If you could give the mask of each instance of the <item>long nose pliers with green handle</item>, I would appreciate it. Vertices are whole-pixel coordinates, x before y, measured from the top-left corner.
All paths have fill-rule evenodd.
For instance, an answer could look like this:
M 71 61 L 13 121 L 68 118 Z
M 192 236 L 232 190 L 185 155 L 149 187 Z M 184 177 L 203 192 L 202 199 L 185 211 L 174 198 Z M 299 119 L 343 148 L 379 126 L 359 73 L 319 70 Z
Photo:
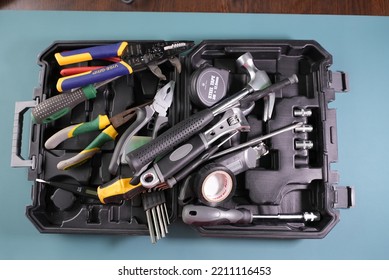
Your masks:
M 98 152 L 99 152 L 104 143 L 114 140 L 118 136 L 117 128 L 133 119 L 136 115 L 137 109 L 146 106 L 152 102 L 149 102 L 137 107 L 126 110 L 110 118 L 106 115 L 100 115 L 95 119 L 91 121 L 73 125 L 64 128 L 53 135 L 45 142 L 45 149 L 53 149 L 66 140 L 82 134 L 88 133 L 89 132 L 103 130 L 85 149 L 75 156 L 66 160 L 59 162 L 57 166 L 58 170 L 65 170 L 80 165 L 89 159 Z

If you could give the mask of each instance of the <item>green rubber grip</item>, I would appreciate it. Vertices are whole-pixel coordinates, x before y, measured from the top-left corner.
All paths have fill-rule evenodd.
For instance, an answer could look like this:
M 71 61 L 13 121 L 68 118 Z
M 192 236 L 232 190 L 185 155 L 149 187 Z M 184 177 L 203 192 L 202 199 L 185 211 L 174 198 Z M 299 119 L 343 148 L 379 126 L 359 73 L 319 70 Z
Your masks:
M 53 149 L 61 143 L 66 140 L 82 134 L 94 131 L 97 131 L 102 129 L 109 125 L 110 122 L 107 115 L 100 115 L 92 121 L 69 126 L 59 131 L 50 137 L 45 143 L 45 149 Z
M 78 166 L 82 164 L 88 160 L 101 150 L 101 148 L 105 143 L 115 139 L 118 133 L 111 124 L 91 142 L 85 149 L 75 156 L 66 160 L 62 161 L 57 164 L 57 168 L 60 170 L 66 170 Z
M 45 100 L 37 105 L 32 111 L 32 119 L 36 124 L 48 123 L 53 121 L 65 115 L 72 110 L 75 106 L 88 99 L 95 98 L 97 92 L 93 85 L 90 85 L 83 88 L 76 90 L 72 92 L 65 92 L 52 97 Z

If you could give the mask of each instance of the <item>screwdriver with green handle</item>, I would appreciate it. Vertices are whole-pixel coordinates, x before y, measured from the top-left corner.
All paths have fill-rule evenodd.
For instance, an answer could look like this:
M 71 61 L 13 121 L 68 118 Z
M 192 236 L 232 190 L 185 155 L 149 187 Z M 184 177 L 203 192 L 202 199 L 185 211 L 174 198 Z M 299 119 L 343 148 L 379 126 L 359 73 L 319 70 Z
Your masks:
M 294 221 L 297 220 L 307 222 L 312 222 L 320 220 L 320 214 L 311 212 L 304 212 L 300 214 L 287 214 L 265 215 L 257 215 L 253 214 L 250 210 L 244 208 L 234 209 L 228 209 L 216 208 L 207 206 L 199 205 L 186 205 L 183 209 L 182 214 L 182 218 L 183 222 L 190 225 L 201 226 L 211 226 L 227 224 L 251 224 L 254 219 L 267 219 L 290 220 Z
M 86 86 L 82 88 L 79 88 L 74 91 L 68 91 L 49 98 L 40 103 L 34 108 L 32 110 L 32 121 L 37 124 L 48 123 L 60 118 L 70 112 L 74 107 L 83 102 L 87 100 L 95 98 L 97 93 L 97 89 L 115 80 L 120 77 L 116 77 L 104 81 Z

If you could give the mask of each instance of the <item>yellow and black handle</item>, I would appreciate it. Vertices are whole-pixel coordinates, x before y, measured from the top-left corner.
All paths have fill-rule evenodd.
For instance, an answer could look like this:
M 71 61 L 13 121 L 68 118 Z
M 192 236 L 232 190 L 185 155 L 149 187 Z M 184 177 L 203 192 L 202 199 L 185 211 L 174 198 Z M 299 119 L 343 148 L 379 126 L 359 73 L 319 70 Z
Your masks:
M 141 193 L 147 190 L 141 184 L 133 185 L 129 182 L 133 179 L 131 178 L 124 178 L 119 176 L 107 183 L 98 187 L 97 192 L 99 199 L 103 204 L 110 203 L 119 203 L 124 200 L 129 200 Z

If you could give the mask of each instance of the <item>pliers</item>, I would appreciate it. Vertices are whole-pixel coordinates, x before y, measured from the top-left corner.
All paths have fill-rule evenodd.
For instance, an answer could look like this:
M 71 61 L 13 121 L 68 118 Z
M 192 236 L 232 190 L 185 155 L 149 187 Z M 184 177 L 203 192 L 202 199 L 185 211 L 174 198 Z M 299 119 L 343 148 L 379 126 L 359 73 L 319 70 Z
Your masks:
M 167 110 L 169 109 L 172 103 L 175 85 L 175 81 L 170 81 L 156 93 L 152 104 L 146 106 L 141 108 L 137 108 L 136 113 L 136 120 L 127 129 L 116 144 L 109 166 L 109 172 L 114 175 L 117 174 L 118 168 L 121 163 L 126 163 L 125 157 L 128 151 L 126 149 L 131 146 L 130 143 L 134 135 L 136 135 L 139 131 L 141 129 L 151 122 L 154 116 L 154 125 L 152 131 L 152 138 L 155 138 L 162 127 L 168 124 Z
M 81 62 L 114 57 L 119 57 L 120 61 L 102 68 L 60 78 L 57 83 L 57 90 L 60 92 L 85 86 L 113 78 L 130 74 L 147 69 L 149 69 L 162 80 L 166 80 L 166 78 L 162 73 L 158 66 L 168 60 L 180 71 L 181 64 L 176 56 L 194 46 L 194 41 L 146 41 L 141 43 L 137 43 L 121 42 L 114 44 L 97 46 L 93 47 L 74 50 L 55 54 L 55 57 L 60 66 Z
M 138 133 L 138 131 L 149 123 L 155 114 L 157 114 L 153 131 L 153 137 L 156 137 L 159 130 L 163 125 L 167 124 L 167 111 L 171 105 L 173 97 L 175 82 L 171 81 L 159 90 L 156 94 L 153 103 L 142 108 L 137 108 L 137 118 L 133 124 L 126 130 L 117 143 L 109 166 L 110 173 L 114 175 L 116 174 L 121 163 L 125 163 L 126 148 L 130 146 L 129 143 L 134 135 Z M 139 183 L 133 184 L 130 182 L 134 179 L 126 177 L 125 174 L 121 174 L 110 181 L 102 185 L 97 188 L 98 197 L 102 203 L 106 203 L 119 202 L 123 200 L 128 200 L 139 194 L 148 190 Z
M 66 140 L 82 134 L 94 131 L 103 130 L 85 149 L 75 156 L 66 160 L 62 161 L 57 164 L 57 168 L 60 170 L 65 170 L 80 165 L 89 159 L 98 152 L 100 151 L 102 145 L 109 141 L 113 140 L 118 136 L 117 128 L 131 120 L 135 117 L 136 110 L 150 104 L 150 101 L 137 107 L 126 110 L 110 118 L 106 115 L 100 115 L 95 119 L 91 121 L 73 125 L 64 128 L 53 135 L 45 142 L 45 149 L 53 149 Z

